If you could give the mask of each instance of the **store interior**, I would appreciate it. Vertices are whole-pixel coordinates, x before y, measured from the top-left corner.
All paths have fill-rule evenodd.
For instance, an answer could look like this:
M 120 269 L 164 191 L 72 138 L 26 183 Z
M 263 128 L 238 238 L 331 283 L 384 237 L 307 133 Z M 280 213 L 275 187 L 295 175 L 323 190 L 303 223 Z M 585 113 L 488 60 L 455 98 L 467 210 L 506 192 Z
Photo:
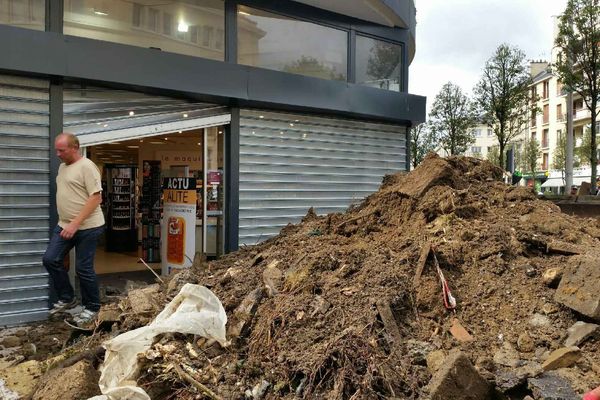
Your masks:
M 162 184 L 165 177 L 186 177 L 195 178 L 197 196 L 195 238 L 195 250 L 210 259 L 217 257 L 223 253 L 224 222 L 223 217 L 224 194 L 223 189 L 224 160 L 223 155 L 225 126 L 211 127 L 149 135 L 121 141 L 114 141 L 84 147 L 84 154 L 98 165 L 102 173 L 103 196 L 102 208 L 106 222 L 106 229 L 98 244 L 95 260 L 95 268 L 98 275 L 153 270 L 159 274 L 161 269 L 161 227 L 163 223 L 162 212 Z

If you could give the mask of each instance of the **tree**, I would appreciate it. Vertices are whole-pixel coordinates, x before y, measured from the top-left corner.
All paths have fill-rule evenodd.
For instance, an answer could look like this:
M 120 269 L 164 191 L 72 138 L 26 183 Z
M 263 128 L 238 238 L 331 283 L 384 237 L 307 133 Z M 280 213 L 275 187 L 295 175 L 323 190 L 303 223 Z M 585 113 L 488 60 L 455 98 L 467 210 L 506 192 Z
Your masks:
M 375 45 L 371 50 L 371 53 L 367 62 L 367 76 L 378 81 L 381 88 L 389 89 L 390 82 L 399 84 L 401 60 L 401 48 L 399 45 L 381 41 L 377 41 Z
M 476 114 L 473 104 L 462 91 L 460 87 L 449 82 L 444 84 L 440 91 L 435 97 L 429 117 L 430 122 L 432 129 L 439 139 L 441 147 L 447 151 L 450 155 L 455 155 L 464 153 L 469 145 L 475 141 L 470 131 L 477 123 Z
M 581 141 L 579 146 L 577 146 L 574 150 L 575 155 L 574 159 L 577 158 L 582 165 L 589 165 L 590 156 L 589 158 L 592 147 L 592 139 L 591 128 L 586 128 L 583 133 Z
M 553 152 L 552 168 L 556 170 L 560 170 L 564 182 L 564 178 L 566 169 L 566 136 L 561 134 L 558 135 L 556 147 Z
M 565 10 L 561 16 L 559 24 L 559 31 L 554 44 L 562 52 L 555 65 L 556 73 L 567 90 L 577 93 L 582 97 L 587 108 L 591 113 L 591 139 L 589 151 L 587 157 L 591 165 L 591 177 L 592 193 L 595 193 L 596 187 L 597 166 L 596 141 L 597 130 L 596 123 L 598 115 L 598 102 L 600 95 L 600 0 L 568 0 Z
M 538 141 L 534 138 L 527 138 L 524 143 L 522 161 L 522 168 L 523 170 L 531 173 L 534 180 L 535 181 L 536 172 L 537 168 L 537 161 L 541 154 L 540 146 Z
M 283 67 L 284 72 L 306 75 L 319 78 L 334 80 L 345 80 L 345 75 L 336 72 L 334 68 L 325 65 L 313 57 L 303 55 L 300 59 L 292 62 Z
M 437 142 L 433 133 L 427 124 L 423 123 L 411 128 L 410 129 L 410 146 L 411 164 L 414 169 L 419 165 L 427 153 L 434 151 L 437 144 Z
M 505 168 L 505 150 L 508 144 L 516 138 L 528 125 L 535 100 L 529 97 L 529 86 L 532 82 L 524 53 L 516 47 L 511 47 L 507 44 L 501 44 L 493 55 L 486 63 L 481 78 L 474 89 L 476 101 L 486 124 L 492 129 L 498 141 L 499 149 L 500 165 Z
M 499 166 L 500 160 L 499 153 L 499 149 L 497 145 L 493 146 L 491 146 L 491 147 L 488 151 L 487 156 L 487 160 L 489 161 L 493 164 Z

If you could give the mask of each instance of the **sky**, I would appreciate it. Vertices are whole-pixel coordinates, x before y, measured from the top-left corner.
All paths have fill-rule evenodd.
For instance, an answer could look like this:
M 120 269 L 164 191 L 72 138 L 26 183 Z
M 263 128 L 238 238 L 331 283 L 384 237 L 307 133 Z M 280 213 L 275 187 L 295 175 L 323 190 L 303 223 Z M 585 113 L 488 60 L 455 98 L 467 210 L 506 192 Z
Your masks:
M 471 95 L 472 89 L 478 81 L 486 61 L 500 44 L 505 43 L 518 47 L 525 53 L 528 60 L 549 60 L 553 43 L 554 21 L 553 17 L 561 13 L 565 8 L 566 0 L 415 0 L 417 12 L 416 43 L 416 53 L 409 70 L 409 93 L 427 97 L 427 110 L 429 111 L 434 98 L 444 84 L 449 81 L 460 86 L 466 94 Z

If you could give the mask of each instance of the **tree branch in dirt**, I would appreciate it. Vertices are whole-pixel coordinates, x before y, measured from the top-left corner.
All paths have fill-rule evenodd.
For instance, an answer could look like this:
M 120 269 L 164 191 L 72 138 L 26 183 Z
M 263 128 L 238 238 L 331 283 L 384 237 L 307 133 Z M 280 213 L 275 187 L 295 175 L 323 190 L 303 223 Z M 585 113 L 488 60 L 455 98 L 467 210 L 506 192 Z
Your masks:
M 193 378 L 192 376 L 187 373 L 175 362 L 173 364 L 175 370 L 181 379 L 187 382 L 201 391 L 202 394 L 213 400 L 221 400 L 223 399 L 216 394 L 207 387 Z

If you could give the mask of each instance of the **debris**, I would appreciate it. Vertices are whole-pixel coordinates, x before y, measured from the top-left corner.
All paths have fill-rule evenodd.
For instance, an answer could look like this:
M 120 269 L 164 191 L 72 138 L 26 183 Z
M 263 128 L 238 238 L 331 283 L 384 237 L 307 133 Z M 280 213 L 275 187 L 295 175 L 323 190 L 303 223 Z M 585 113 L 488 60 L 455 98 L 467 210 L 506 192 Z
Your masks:
M 543 272 L 542 279 L 545 285 L 549 287 L 556 287 L 562 277 L 562 270 L 559 268 L 550 268 Z
M 235 310 L 232 317 L 229 325 L 227 329 L 227 336 L 232 340 L 236 339 L 244 334 L 252 319 L 260 302 L 264 296 L 264 292 L 262 288 L 258 288 L 249 293 Z
M 533 391 L 533 398 L 542 400 L 546 399 L 551 400 L 551 399 L 562 400 L 577 400 L 580 398 L 572 388 L 568 380 L 553 372 L 545 372 L 545 373 L 535 378 L 528 379 L 528 388 Z
M 568 243 L 554 241 L 547 244 L 547 252 L 550 253 L 566 255 L 578 255 L 582 252 L 575 246 Z
M 416 288 L 419 284 L 420 279 L 428 258 L 431 250 L 431 243 L 427 242 L 422 248 L 415 272 L 413 284 Z
M 427 354 L 426 360 L 426 364 L 428 368 L 431 373 L 435 373 L 443 364 L 444 360 L 446 357 L 446 353 L 442 350 L 436 350 Z
M 534 352 L 535 348 L 535 342 L 528 332 L 524 332 L 519 335 L 519 336 L 517 340 L 517 346 L 518 350 L 524 353 Z
M 557 289 L 554 297 L 556 301 L 584 315 L 600 321 L 600 297 L 598 294 L 598 282 L 600 282 L 600 268 L 598 268 L 598 258 L 588 255 L 572 257 L 568 260 L 568 265 Z
M 58 368 L 51 370 L 41 378 L 33 395 L 31 400 L 51 400 L 74 399 L 86 399 L 101 393 L 97 382 L 100 375 L 89 361 L 82 360 L 70 366 L 63 368 Z
M 155 296 L 159 290 L 158 284 L 154 284 L 146 287 L 129 291 L 127 298 L 129 305 L 131 309 L 134 314 L 142 314 L 152 312 L 154 309 L 156 304 L 154 300 Z
M 399 330 L 398 326 L 394 317 L 391 309 L 389 303 L 380 300 L 377 304 L 377 309 L 384 325 L 385 329 L 389 336 L 391 341 L 390 346 L 393 348 L 397 348 L 396 346 L 401 343 L 402 337 Z
M 575 363 L 581 358 L 581 350 L 575 346 L 566 347 L 556 350 L 550 354 L 549 358 L 544 362 L 542 366 L 546 371 L 553 370 L 560 368 L 570 367 Z
M 578 346 L 582 343 L 587 339 L 592 336 L 599 331 L 600 326 L 596 324 L 586 323 L 582 321 L 578 321 L 572 326 L 568 330 L 568 336 L 565 342 L 565 346 L 569 347 L 572 346 Z
M 272 297 L 278 293 L 281 287 L 283 276 L 283 274 L 281 270 L 276 267 L 280 263 L 277 259 L 269 263 L 262 274 L 263 280 L 264 285 L 265 283 L 266 292 L 267 296 Z
M 535 363 L 531 363 L 520 367 L 502 371 L 496 374 L 495 379 L 496 386 L 501 392 L 505 393 L 517 389 L 517 388 L 526 384 L 529 378 L 535 377 L 543 373 L 543 370 L 539 364 Z
M 207 387 L 201 383 L 196 380 L 184 371 L 182 369 L 177 363 L 174 363 L 173 366 L 179 376 L 185 381 L 191 384 L 199 390 L 204 395 L 209 398 L 213 400 L 220 400 L 222 399 Z
M 547 327 L 551 325 L 551 321 L 550 320 L 547 316 L 535 313 L 529 320 L 529 323 L 532 327 L 541 328 Z
M 449 330 L 453 337 L 460 342 L 469 342 L 474 340 L 473 336 L 467 332 L 467 331 L 462 325 L 457 318 L 453 318 L 451 326 Z
M 22 340 L 17 336 L 7 336 L 0 340 L 0 345 L 4 346 L 5 348 L 16 347 L 21 346 L 22 342 Z
M 453 350 L 444 361 L 444 363 L 433 376 L 428 385 L 428 389 L 432 400 L 445 400 L 449 399 L 458 400 L 486 400 L 490 398 L 492 389 L 486 380 L 482 378 L 464 354 L 458 350 Z

